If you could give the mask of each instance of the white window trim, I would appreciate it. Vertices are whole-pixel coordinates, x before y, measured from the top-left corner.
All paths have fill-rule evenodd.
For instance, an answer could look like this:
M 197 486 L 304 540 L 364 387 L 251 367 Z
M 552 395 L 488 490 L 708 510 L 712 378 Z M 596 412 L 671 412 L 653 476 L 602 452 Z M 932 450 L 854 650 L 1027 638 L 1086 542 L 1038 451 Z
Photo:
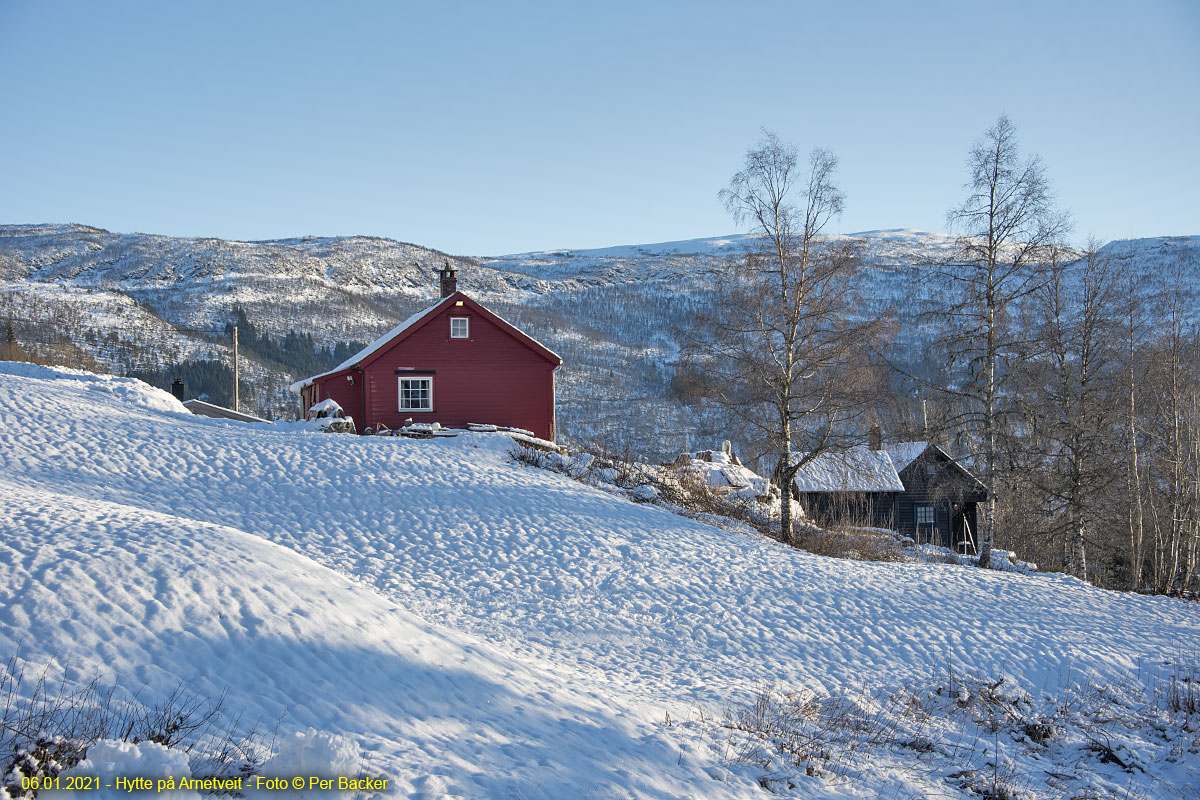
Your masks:
M 460 339 L 469 339 L 469 317 L 450 317 L 450 334 L 451 338 Z M 455 335 L 455 322 L 462 321 L 464 324 L 464 331 L 462 335 Z
M 937 509 L 935 504 L 927 503 L 916 503 L 914 506 L 914 524 L 918 527 L 937 527 Z M 927 522 L 923 522 L 919 520 L 918 509 L 929 508 L 932 520 Z
M 433 376 L 409 375 L 399 375 L 397 385 L 398 393 L 398 410 L 404 412 L 413 412 L 428 413 L 433 411 L 434 405 L 433 382 Z M 407 407 L 403 405 L 404 401 L 403 381 L 427 381 L 429 398 L 429 407 Z

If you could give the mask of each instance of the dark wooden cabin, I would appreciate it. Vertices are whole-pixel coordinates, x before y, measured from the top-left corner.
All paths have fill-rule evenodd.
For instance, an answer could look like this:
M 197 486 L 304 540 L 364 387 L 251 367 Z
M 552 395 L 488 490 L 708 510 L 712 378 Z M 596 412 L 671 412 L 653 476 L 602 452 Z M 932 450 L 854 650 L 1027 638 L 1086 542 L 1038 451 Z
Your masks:
M 974 552 L 981 517 L 978 505 L 987 501 L 986 488 L 965 467 L 935 444 L 927 442 L 906 442 L 883 445 L 876 439 L 871 447 L 862 446 L 816 458 L 797 473 L 793 488 L 794 496 L 800 501 L 809 517 L 819 524 L 839 523 L 893 530 L 917 543 L 929 543 L 965 552 Z

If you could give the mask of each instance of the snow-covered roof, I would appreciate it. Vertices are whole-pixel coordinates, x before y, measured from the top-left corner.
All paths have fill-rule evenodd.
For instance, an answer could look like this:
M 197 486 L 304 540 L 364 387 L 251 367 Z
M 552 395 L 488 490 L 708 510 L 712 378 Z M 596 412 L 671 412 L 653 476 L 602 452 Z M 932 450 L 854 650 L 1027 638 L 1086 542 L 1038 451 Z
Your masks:
M 910 441 L 906 442 L 886 443 L 882 447 L 889 455 L 897 472 L 902 471 L 924 453 L 929 446 L 929 441 Z
M 344 361 L 334 368 L 323 373 L 305 378 L 290 385 L 290 392 L 299 393 L 301 389 L 312 384 L 316 380 L 348 368 L 358 364 L 385 346 L 394 338 L 419 322 L 450 300 L 455 295 L 448 295 L 422 310 L 415 313 L 393 328 L 366 347 Z
M 886 450 L 872 450 L 865 446 L 857 446 L 844 451 L 833 452 L 820 455 L 800 468 L 793 482 L 799 492 L 880 492 L 905 491 L 891 458 Z

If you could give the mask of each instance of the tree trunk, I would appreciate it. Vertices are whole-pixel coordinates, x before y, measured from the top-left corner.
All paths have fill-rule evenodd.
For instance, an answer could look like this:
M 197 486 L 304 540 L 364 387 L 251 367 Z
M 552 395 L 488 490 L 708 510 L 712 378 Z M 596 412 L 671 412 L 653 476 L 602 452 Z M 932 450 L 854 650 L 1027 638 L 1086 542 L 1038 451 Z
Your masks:
M 1133 270 L 1129 269 L 1129 303 L 1128 350 L 1129 404 L 1128 431 L 1130 443 L 1130 465 L 1127 474 L 1127 487 L 1131 499 L 1129 509 L 1130 539 L 1130 589 L 1137 592 L 1142 588 L 1144 553 L 1144 514 L 1139 467 L 1139 454 L 1137 436 L 1136 414 L 1135 329 L 1135 295 Z
M 780 522 L 780 537 L 782 541 L 791 545 L 796 546 L 791 506 L 792 498 L 791 488 L 795 472 L 792 468 L 792 458 L 790 420 L 786 411 L 781 416 L 781 447 L 779 468 L 781 497 Z
M 987 309 L 986 378 L 984 411 L 985 465 L 985 487 L 988 493 L 986 519 L 982 528 L 979 545 L 978 566 L 982 568 L 989 567 L 995 532 L 996 490 L 995 472 L 996 468 L 996 374 L 997 342 L 995 298 L 991 275 L 989 276 L 986 299 Z
M 780 475 L 781 506 L 780 511 L 780 540 L 789 544 L 794 544 L 794 535 L 791 505 L 792 500 L 789 475 L 787 470 L 781 470 Z
M 1074 534 L 1075 538 L 1075 557 L 1079 577 L 1086 582 L 1088 579 L 1088 573 L 1085 536 L 1085 530 L 1082 523 L 1077 522 Z

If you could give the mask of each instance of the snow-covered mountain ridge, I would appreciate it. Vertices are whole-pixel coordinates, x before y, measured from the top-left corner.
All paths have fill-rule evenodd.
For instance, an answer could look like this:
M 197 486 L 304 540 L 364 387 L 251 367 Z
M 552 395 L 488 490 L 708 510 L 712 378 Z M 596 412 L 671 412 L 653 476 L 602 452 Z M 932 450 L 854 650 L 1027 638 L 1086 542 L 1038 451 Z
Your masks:
M 486 263 L 503 264 L 525 271 L 534 269 L 538 266 L 562 262 L 584 264 L 615 260 L 669 259 L 673 257 L 724 258 L 738 255 L 761 240 L 758 234 L 733 234 L 724 236 L 636 245 L 618 246 L 594 249 L 567 249 L 516 254 L 485 259 Z M 953 246 L 956 237 L 949 234 L 908 229 L 890 229 L 865 231 L 828 237 L 838 239 L 855 239 L 865 243 L 869 262 L 882 265 L 897 265 L 930 263 L 945 255 Z
M 455 257 L 421 246 L 371 236 L 305 237 L 248 242 L 203 238 L 182 238 L 145 234 L 119 234 L 83 225 L 0 225 L 0 280 L 144 293 L 171 288 L 184 292 L 207 285 L 217 294 L 236 293 L 240 283 L 252 293 L 257 282 L 291 283 L 299 290 L 275 302 L 292 302 L 319 287 L 384 302 L 394 298 L 430 298 L 435 291 L 433 272 L 447 259 L 460 271 L 461 286 L 483 297 L 520 299 L 553 291 L 564 292 L 599 284 L 644 283 L 680 279 L 680 275 L 744 251 L 758 237 L 747 234 L 594 249 L 541 251 L 492 257 Z M 951 234 L 900 229 L 866 231 L 840 236 L 864 242 L 866 264 L 877 268 L 922 266 L 948 257 L 956 240 Z M 1200 235 L 1112 241 L 1102 251 L 1157 262 L 1200 245 Z

